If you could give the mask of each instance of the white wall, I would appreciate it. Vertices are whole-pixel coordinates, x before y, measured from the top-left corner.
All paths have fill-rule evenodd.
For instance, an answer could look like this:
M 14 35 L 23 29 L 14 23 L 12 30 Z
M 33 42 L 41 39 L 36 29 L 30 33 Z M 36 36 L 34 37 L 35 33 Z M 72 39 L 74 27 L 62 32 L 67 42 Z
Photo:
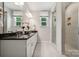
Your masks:
M 56 43 L 57 49 L 60 54 L 62 53 L 62 3 L 57 3 L 56 10 L 56 20 L 57 18 L 56 23 Z
M 50 20 L 48 18 L 48 26 L 44 28 L 40 26 L 40 12 L 34 11 L 32 13 L 34 21 L 35 19 L 35 23 L 38 33 L 39 37 L 39 41 L 44 42 L 49 42 L 50 40 Z M 45 15 L 45 12 L 44 13 Z M 46 13 L 47 13 L 47 12 L 46 11 Z M 43 14 L 43 13 L 42 12 L 42 14 Z M 48 14 L 49 14 L 49 13 L 48 12 Z

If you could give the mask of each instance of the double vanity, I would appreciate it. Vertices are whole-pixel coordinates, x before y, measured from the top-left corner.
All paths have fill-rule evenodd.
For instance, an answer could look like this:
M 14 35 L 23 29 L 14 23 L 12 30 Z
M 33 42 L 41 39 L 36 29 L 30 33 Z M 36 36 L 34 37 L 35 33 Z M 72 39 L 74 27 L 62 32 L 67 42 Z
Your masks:
M 37 31 L 28 31 L 26 34 L 23 35 L 23 34 L 21 34 L 21 32 L 19 32 L 19 34 L 16 33 L 4 33 L 4 34 L 0 34 L 0 55 L 1 57 L 32 57 L 37 43 Z M 20 35 L 19 35 L 20 34 Z

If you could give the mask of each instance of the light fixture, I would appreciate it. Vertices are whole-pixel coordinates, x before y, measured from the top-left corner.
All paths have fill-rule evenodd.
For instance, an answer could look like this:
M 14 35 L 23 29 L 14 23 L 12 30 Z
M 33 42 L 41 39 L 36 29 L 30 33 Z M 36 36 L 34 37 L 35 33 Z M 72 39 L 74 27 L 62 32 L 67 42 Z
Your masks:
M 26 16 L 29 18 L 32 18 L 32 14 L 30 12 L 26 12 Z
M 16 2 L 13 4 L 18 5 L 24 5 L 24 2 Z

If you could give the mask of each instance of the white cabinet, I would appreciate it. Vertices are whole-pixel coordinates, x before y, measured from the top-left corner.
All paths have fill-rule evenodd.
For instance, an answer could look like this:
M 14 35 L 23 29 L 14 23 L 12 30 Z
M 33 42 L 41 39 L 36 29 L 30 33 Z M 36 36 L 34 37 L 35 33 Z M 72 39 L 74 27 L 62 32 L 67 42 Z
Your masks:
M 37 34 L 34 34 L 33 36 L 26 40 L 1 40 L 1 57 L 32 57 L 36 44 L 37 40 Z
M 34 52 L 37 41 L 37 34 L 36 34 L 28 40 L 27 41 L 27 57 L 32 57 Z
M 6 57 L 24 57 L 25 55 L 25 41 L 23 40 L 1 40 L 1 56 Z

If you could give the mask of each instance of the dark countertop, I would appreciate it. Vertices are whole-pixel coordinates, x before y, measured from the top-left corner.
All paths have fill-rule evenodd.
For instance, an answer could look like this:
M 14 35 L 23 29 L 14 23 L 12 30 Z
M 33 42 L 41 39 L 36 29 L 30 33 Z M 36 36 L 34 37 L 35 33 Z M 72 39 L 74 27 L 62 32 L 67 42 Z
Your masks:
M 29 36 L 27 33 L 24 35 L 17 36 L 17 34 L 15 33 L 8 33 L 0 34 L 0 40 L 27 40 L 33 36 L 38 32 L 36 31 L 29 31 L 28 34 L 29 32 Z

